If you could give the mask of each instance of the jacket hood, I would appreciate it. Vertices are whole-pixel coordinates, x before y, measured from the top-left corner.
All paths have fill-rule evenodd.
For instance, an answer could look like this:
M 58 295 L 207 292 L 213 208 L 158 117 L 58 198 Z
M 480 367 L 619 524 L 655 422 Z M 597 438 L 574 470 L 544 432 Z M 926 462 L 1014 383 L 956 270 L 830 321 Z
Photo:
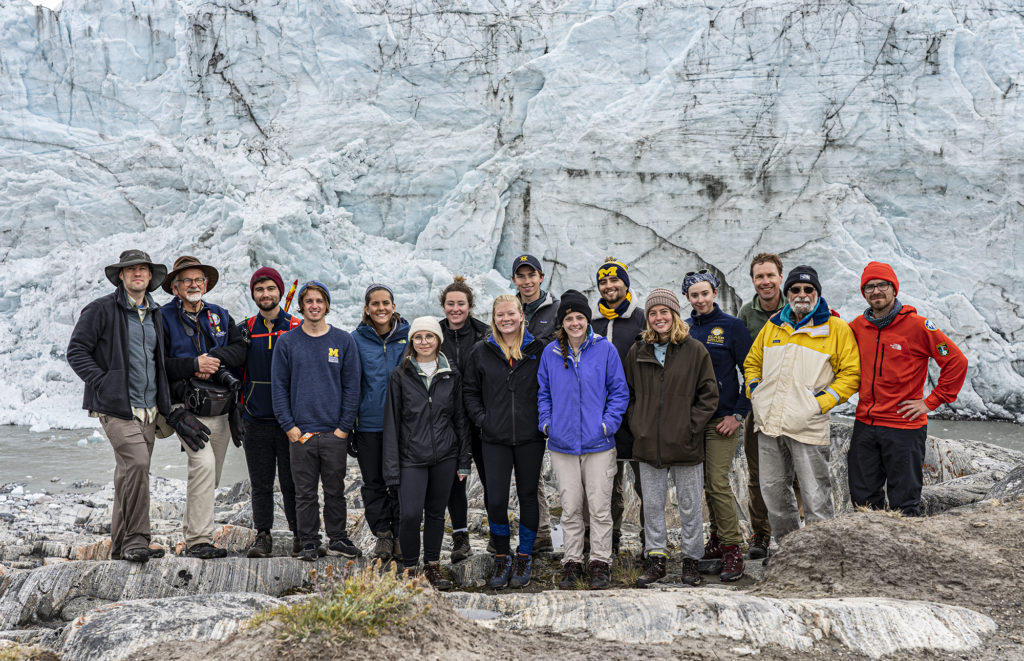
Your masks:
M 361 321 L 354 331 L 367 338 L 383 343 L 391 343 L 403 339 L 407 339 L 408 333 L 410 326 L 409 322 L 396 313 L 395 316 L 396 322 L 392 327 L 391 331 L 382 339 L 377 333 L 371 324 Z
M 771 317 L 770 322 L 778 326 L 785 324 L 795 329 L 805 326 L 817 326 L 826 323 L 828 319 L 832 314 L 829 306 L 823 297 L 819 297 L 818 304 L 813 312 L 798 323 L 794 322 L 791 307 L 788 302 L 780 311 Z
M 530 333 L 528 329 L 524 329 L 524 335 L 522 343 L 520 349 L 524 349 L 535 339 Z M 501 348 L 498 344 L 492 332 L 487 336 L 486 341 L 496 347 L 500 350 Z

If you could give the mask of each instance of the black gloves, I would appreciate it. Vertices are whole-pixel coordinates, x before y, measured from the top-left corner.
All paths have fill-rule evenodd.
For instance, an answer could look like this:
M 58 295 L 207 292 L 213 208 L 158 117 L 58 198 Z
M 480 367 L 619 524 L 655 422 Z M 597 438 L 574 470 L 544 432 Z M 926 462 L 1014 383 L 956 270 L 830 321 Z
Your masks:
M 166 418 L 167 422 L 175 431 L 183 443 L 195 452 L 202 449 L 209 440 L 210 429 L 195 416 L 182 407 L 171 412 Z
M 236 402 L 229 413 L 229 422 L 230 434 L 233 442 L 236 447 L 241 447 L 245 439 L 245 427 L 242 415 L 242 407 Z

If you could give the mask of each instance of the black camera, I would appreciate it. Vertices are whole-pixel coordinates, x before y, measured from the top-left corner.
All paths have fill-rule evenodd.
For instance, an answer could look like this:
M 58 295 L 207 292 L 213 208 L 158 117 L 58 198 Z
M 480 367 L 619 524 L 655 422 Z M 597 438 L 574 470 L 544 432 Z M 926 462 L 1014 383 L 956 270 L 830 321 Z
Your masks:
M 209 380 L 214 383 L 234 391 L 237 391 L 241 389 L 241 381 L 237 378 L 225 367 L 221 367 L 211 375 Z

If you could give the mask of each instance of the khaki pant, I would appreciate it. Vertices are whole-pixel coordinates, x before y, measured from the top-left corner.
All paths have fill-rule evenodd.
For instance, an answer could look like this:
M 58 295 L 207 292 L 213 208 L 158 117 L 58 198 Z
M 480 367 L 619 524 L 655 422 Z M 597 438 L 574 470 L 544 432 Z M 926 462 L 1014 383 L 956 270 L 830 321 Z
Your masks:
M 612 527 L 611 498 L 617 466 L 615 448 L 606 451 L 579 455 L 573 455 L 551 451 L 550 457 L 557 480 L 562 504 L 561 522 L 564 536 L 564 554 L 562 562 L 583 562 L 584 533 L 583 506 L 585 499 L 589 506 L 591 550 L 590 560 L 612 563 Z
M 99 419 L 115 454 L 116 466 L 114 474 L 114 498 L 111 516 L 111 557 L 118 558 L 126 551 L 148 547 L 151 539 L 149 512 L 150 507 L 149 476 L 150 463 L 155 440 L 155 423 L 144 424 L 137 417 L 129 421 L 102 414 Z
M 742 424 L 728 437 L 724 436 L 715 428 L 724 419 L 720 417 L 711 420 L 705 427 L 705 439 L 704 486 L 709 514 L 710 533 L 718 536 L 722 545 L 741 545 L 744 541 L 739 526 L 739 520 L 736 502 L 729 480 L 729 475 L 738 445 Z
M 183 448 L 188 456 L 186 505 L 183 518 L 183 532 L 187 548 L 200 543 L 212 543 L 215 527 L 213 519 L 215 490 L 219 484 L 225 455 L 230 440 L 229 415 L 225 414 L 214 417 L 195 417 L 210 429 L 209 440 L 200 450 L 194 451 L 182 443 Z

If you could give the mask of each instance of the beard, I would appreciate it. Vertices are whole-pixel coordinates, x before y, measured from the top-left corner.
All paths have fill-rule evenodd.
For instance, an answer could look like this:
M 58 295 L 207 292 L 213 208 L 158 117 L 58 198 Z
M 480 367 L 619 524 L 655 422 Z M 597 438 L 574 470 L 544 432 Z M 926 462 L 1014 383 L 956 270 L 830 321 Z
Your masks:
M 279 300 L 269 299 L 271 300 L 264 300 L 257 303 L 259 309 L 265 311 L 269 311 L 273 309 L 279 305 Z
M 195 293 L 186 293 L 185 299 L 191 304 L 199 303 L 202 299 L 202 292 L 197 292 Z
M 796 312 L 802 315 L 808 315 L 813 309 L 816 302 L 809 299 L 801 298 L 796 298 L 791 304 L 792 309 Z

